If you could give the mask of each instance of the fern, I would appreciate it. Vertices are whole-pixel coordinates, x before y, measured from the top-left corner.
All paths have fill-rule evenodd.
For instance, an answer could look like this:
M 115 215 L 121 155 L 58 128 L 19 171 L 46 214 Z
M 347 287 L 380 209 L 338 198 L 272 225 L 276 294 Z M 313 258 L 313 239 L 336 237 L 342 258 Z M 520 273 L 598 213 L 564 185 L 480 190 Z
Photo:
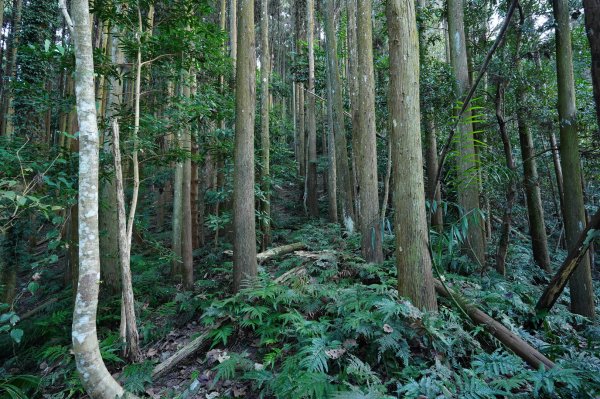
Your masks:
M 145 392 L 146 388 L 152 383 L 152 374 L 154 366 L 151 362 L 147 361 L 142 363 L 129 365 L 124 368 L 122 376 L 123 384 L 124 388 L 129 392 L 136 393 L 140 393 Z
M 328 371 L 327 356 L 325 352 L 327 347 L 327 340 L 323 338 L 313 338 L 310 345 L 307 346 L 302 349 L 299 354 L 302 358 L 300 362 L 300 366 L 307 370 L 312 372 L 317 371 L 325 374 Z

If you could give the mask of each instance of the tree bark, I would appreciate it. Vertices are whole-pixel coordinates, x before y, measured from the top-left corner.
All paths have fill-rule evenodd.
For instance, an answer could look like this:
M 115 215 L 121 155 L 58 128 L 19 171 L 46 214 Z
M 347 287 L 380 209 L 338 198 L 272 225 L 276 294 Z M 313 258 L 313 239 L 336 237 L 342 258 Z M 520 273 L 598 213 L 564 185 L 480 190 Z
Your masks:
M 310 93 L 315 93 L 315 71 L 314 48 L 314 0 L 306 0 L 306 11 L 308 54 L 308 91 L 306 113 L 307 162 L 306 166 L 307 168 L 306 185 L 307 189 L 306 193 L 308 212 L 311 217 L 319 217 L 317 189 L 317 148 L 316 125 L 316 111 L 315 96 Z
M 94 74 L 93 53 L 90 26 L 89 5 L 87 0 L 73 0 L 72 5 L 76 68 L 75 77 L 77 110 L 80 136 L 79 165 L 79 270 L 77 293 L 73 314 L 72 335 L 73 350 L 77 367 L 81 377 L 83 387 L 91 398 L 113 399 L 124 396 L 124 390 L 107 370 L 100 353 L 96 327 L 100 270 L 98 212 L 98 190 L 99 148 L 94 89 Z M 59 3 L 66 14 L 66 4 L 63 0 Z
M 499 242 L 496 254 L 496 271 L 502 275 L 506 275 L 506 258 L 509 246 L 513 207 L 516 195 L 516 184 L 512 175 L 516 172 L 516 167 L 512 151 L 510 137 L 507 131 L 505 117 L 504 108 L 505 82 L 500 81 L 497 85 L 496 97 L 495 100 L 496 116 L 498 124 L 506 161 L 506 165 L 511 174 L 506 191 L 506 199 Z
M 582 184 L 582 174 L 577 127 L 573 65 L 569 19 L 569 9 L 567 0 L 553 0 L 553 10 L 555 19 L 557 79 L 558 87 L 558 109 L 560 128 L 560 149 L 561 161 L 564 177 L 565 212 L 564 217 L 567 248 L 570 252 L 576 247 L 578 238 L 585 224 L 585 211 Z M 584 258 L 570 280 L 571 304 L 572 311 L 590 318 L 595 316 L 594 296 L 589 258 Z
M 181 242 L 182 270 L 182 281 L 185 289 L 191 290 L 194 284 L 193 273 L 193 241 L 192 237 L 193 233 L 192 227 L 191 188 L 192 169 L 191 152 L 191 132 L 189 126 L 185 126 L 183 129 L 182 149 L 186 156 L 183 162 L 182 185 L 182 219 Z M 183 97 L 189 100 L 191 96 L 192 90 L 191 85 L 195 85 L 195 72 L 185 71 L 182 75 L 184 76 L 183 87 Z
M 234 184 L 233 213 L 234 235 L 234 258 L 233 263 L 234 273 L 233 288 L 235 293 L 239 290 L 243 280 L 254 278 L 257 274 L 254 187 L 254 124 L 256 93 L 255 84 L 256 61 L 255 52 L 254 11 L 254 0 L 243 0 L 238 5 L 238 29 L 240 36 L 238 43 L 237 74 L 237 80 L 235 89 L 236 101 L 234 159 Z
M 583 260 L 587 259 L 586 254 L 594 239 L 599 236 L 598 230 L 600 229 L 600 211 L 598 211 L 591 219 L 587 226 L 580 234 L 575 245 L 573 246 L 564 262 L 551 281 L 540 298 L 536 306 L 537 313 L 545 316 L 553 306 L 563 291 L 569 279 Z
M 484 221 L 478 214 L 480 208 L 479 195 L 479 188 L 475 148 L 473 136 L 472 115 L 468 108 L 463 115 L 464 120 L 458 130 L 458 201 L 463 213 L 462 217 L 469 218 L 467 237 L 464 247 L 466 252 L 473 261 L 483 267 L 485 263 L 485 250 Z M 448 25 L 450 40 L 450 51 L 452 67 L 456 81 L 456 95 L 461 99 L 469 92 L 470 84 L 468 72 L 466 44 L 464 26 L 463 0 L 448 0 Z
M 269 23 L 268 0 L 261 0 L 261 101 L 261 159 L 262 163 L 261 174 L 261 187 L 265 198 L 261 203 L 261 208 L 262 212 L 261 219 L 262 245 L 262 249 L 265 250 L 271 242 L 270 207 L 270 141 L 269 128 L 270 118 L 269 114 L 270 110 L 269 94 L 270 72 L 271 57 L 269 47 Z
M 358 197 L 361 219 L 360 224 L 362 253 L 367 262 L 379 263 L 383 262 L 382 239 L 382 231 L 380 223 L 377 169 L 376 131 L 375 114 L 375 89 L 373 59 L 372 30 L 372 0 L 357 0 L 357 24 L 358 74 L 360 81 L 358 92 L 357 136 L 355 150 L 357 157 Z
M 7 52 L 7 59 L 6 68 L 4 72 L 4 79 L 7 79 L 3 86 L 2 97 L 2 105 L 1 110 L 2 123 L 0 126 L 0 136 L 9 138 L 12 134 L 12 121 L 13 109 L 12 107 L 13 93 L 11 85 L 16 76 L 17 51 L 18 51 L 21 27 L 23 0 L 14 0 L 13 5 L 12 26 L 10 40 Z
M 596 112 L 598 125 L 600 128 L 600 3 L 596 0 L 582 0 L 583 4 L 585 20 L 585 25 L 591 53 L 591 72 L 593 87 L 594 98 L 596 106 Z
M 438 310 L 433 278 L 432 262 L 428 248 L 429 244 L 423 173 L 423 164 L 420 129 L 419 52 L 419 45 L 414 2 L 403 0 L 387 0 L 387 23 L 389 38 L 390 72 L 389 105 L 391 133 L 389 142 L 393 163 L 393 199 L 395 212 L 394 223 L 396 242 L 396 258 L 399 295 L 407 297 L 419 308 L 433 311 Z
M 324 23 L 326 39 L 327 65 L 328 73 L 329 77 L 328 82 L 328 89 L 331 94 L 331 109 L 332 115 L 331 119 L 333 125 L 329 127 L 333 130 L 335 145 L 335 161 L 337 181 L 336 187 L 339 212 L 346 230 L 353 233 L 355 226 L 355 219 L 353 205 L 353 185 L 349 167 L 348 150 L 344 117 L 343 95 L 341 82 L 339 72 L 339 65 L 337 53 L 337 44 L 335 26 L 335 9 L 333 0 L 326 0 L 326 9 L 324 13 Z

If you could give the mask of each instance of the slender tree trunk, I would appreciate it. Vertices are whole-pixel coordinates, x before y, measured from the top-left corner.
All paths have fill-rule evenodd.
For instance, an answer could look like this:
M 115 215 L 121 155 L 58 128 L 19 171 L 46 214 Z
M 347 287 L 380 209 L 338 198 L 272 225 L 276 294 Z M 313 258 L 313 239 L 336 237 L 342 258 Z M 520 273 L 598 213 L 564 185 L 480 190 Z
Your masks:
M 357 137 L 355 150 L 357 154 L 358 196 L 361 220 L 360 225 L 362 254 L 368 262 L 379 263 L 383 261 L 382 242 L 382 231 L 380 223 L 377 168 L 376 134 L 375 111 L 375 91 L 373 61 L 372 34 L 372 7 L 371 0 L 358 0 L 357 4 L 358 72 L 360 79 L 358 104 Z
M 230 0 L 230 55 L 233 61 L 234 77 L 235 79 L 236 71 L 236 64 L 238 48 L 238 23 L 237 12 L 238 8 L 237 4 L 237 0 Z
M 570 251 L 575 248 L 580 233 L 584 228 L 586 222 L 582 184 L 582 174 L 577 127 L 573 65 L 569 19 L 569 9 L 567 0 L 553 0 L 553 9 L 555 18 L 557 79 L 558 87 L 558 110 L 560 126 L 560 151 L 564 182 L 565 208 L 564 218 L 567 247 Z M 594 295 L 589 257 L 584 257 L 579 266 L 570 279 L 571 307 L 572 312 L 593 318 L 595 315 Z
M 594 97 L 596 106 L 596 112 L 598 125 L 600 129 L 600 3 L 596 0 L 583 0 L 583 4 L 585 20 L 585 25 L 591 53 L 591 71 L 593 86 Z
M 335 9 L 333 0 L 326 0 L 326 6 L 324 14 L 324 23 L 326 39 L 327 64 L 328 72 L 328 88 L 331 98 L 331 126 L 328 128 L 333 132 L 335 144 L 335 161 L 337 181 L 336 187 L 340 213 L 345 229 L 350 232 L 354 232 L 355 220 L 353 205 L 353 185 L 349 167 L 348 153 L 345 124 L 342 86 L 339 74 L 339 66 L 337 54 L 337 47 L 335 25 Z
M 182 279 L 185 289 L 191 290 L 194 284 L 193 273 L 193 244 L 192 237 L 193 233 L 192 226 L 191 189 L 192 170 L 191 151 L 191 144 L 192 138 L 191 136 L 190 125 L 184 127 L 183 132 L 182 148 L 186 156 L 183 162 L 182 185 L 182 221 L 181 242 L 182 264 Z M 182 75 L 184 76 L 183 87 L 183 97 L 190 100 L 192 90 L 191 85 L 195 85 L 195 72 L 190 73 L 186 71 Z
M 507 186 L 506 199 L 502 221 L 502 225 L 499 242 L 496 254 L 496 269 L 499 274 L 506 275 L 506 258 L 509 244 L 512 219 L 512 212 L 516 194 L 516 185 L 513 176 L 511 176 Z M 496 107 L 496 116 L 498 123 L 506 161 L 506 165 L 513 175 L 517 171 L 514 160 L 510 138 L 506 128 L 504 106 L 505 82 L 498 82 L 497 87 L 495 103 Z
M 314 48 L 314 0 L 306 0 L 307 24 L 308 60 L 308 86 L 306 116 L 307 157 L 307 173 L 306 182 L 307 190 L 306 194 L 308 211 L 311 217 L 318 217 L 319 213 L 318 205 L 317 182 L 317 148 L 316 125 L 316 103 L 314 94 L 315 92 L 315 71 Z
M 13 98 L 12 84 L 16 76 L 17 54 L 20 38 L 23 0 L 13 0 L 12 28 L 7 54 L 7 60 L 4 78 L 9 80 L 3 85 L 1 114 L 2 120 L 0 136 L 7 137 L 11 137 L 13 128 L 12 122 L 13 110 L 12 102 Z
M 73 32 L 75 48 L 76 65 L 75 80 L 80 139 L 79 158 L 79 271 L 77 293 L 73 314 L 72 335 L 73 350 L 76 364 L 82 380 L 82 384 L 88 395 L 92 398 L 112 399 L 121 397 L 125 394 L 123 389 L 107 370 L 100 353 L 96 327 L 100 269 L 98 214 L 98 196 L 99 148 L 94 89 L 94 72 L 92 43 L 90 30 L 89 7 L 87 0 L 74 0 L 72 4 L 73 18 Z M 65 0 L 61 0 L 61 7 L 67 16 Z
M 113 295 L 121 293 L 121 284 L 119 254 L 119 223 L 117 209 L 117 191 L 115 178 L 109 180 L 101 179 L 101 197 L 104 203 L 99 212 L 100 222 L 100 247 L 102 279 L 109 293 Z M 119 77 L 110 77 L 108 83 L 108 92 L 106 110 L 106 119 L 111 120 L 118 114 L 121 103 L 123 87 L 121 80 L 122 72 L 119 66 L 124 63 L 124 56 L 120 47 L 118 30 L 113 27 L 109 44 L 111 61 L 116 66 Z M 108 157 L 112 152 L 111 144 L 113 140 L 110 127 L 104 134 L 103 151 Z M 114 165 L 109 168 L 107 175 L 111 175 L 114 170 Z
M 254 125 L 256 92 L 255 73 L 256 69 L 254 19 L 254 0 L 242 0 L 238 6 L 238 29 L 240 36 L 238 43 L 236 97 L 235 111 L 236 109 L 234 156 L 234 183 L 233 214 L 234 234 L 233 285 L 234 293 L 238 291 L 242 285 L 243 280 L 254 278 L 257 274 L 254 187 Z
M 199 248 L 203 242 L 202 224 L 200 220 L 200 201 L 202 201 L 200 191 L 200 185 L 199 164 L 193 160 L 191 163 L 191 174 L 190 178 L 191 186 L 190 200 L 191 206 L 191 220 L 192 242 L 192 249 L 194 250 Z M 197 141 L 192 138 L 191 149 L 191 156 L 194 157 L 198 155 L 199 151 L 199 147 Z
M 142 359 L 139 344 L 139 335 L 137 329 L 137 325 L 135 311 L 135 305 L 132 286 L 132 279 L 130 267 L 131 245 L 126 225 L 125 197 L 124 193 L 120 146 L 119 129 L 118 121 L 114 118 L 112 122 L 113 138 L 113 150 L 117 204 L 118 226 L 119 254 L 121 269 L 122 292 L 121 315 L 121 338 L 125 345 L 124 350 L 129 359 L 136 363 Z
M 356 169 L 359 143 L 358 138 L 359 93 L 358 74 L 357 20 L 356 9 L 356 0 L 346 0 L 347 12 L 348 18 L 347 33 L 349 46 L 348 57 L 348 87 L 351 106 L 352 144 L 352 151 L 350 160 L 352 168 L 352 180 L 355 216 L 360 225 L 362 219 L 361 215 L 361 211 L 359 206 L 360 202 L 358 194 L 358 173 Z
M 485 265 L 485 250 L 484 221 L 478 214 L 480 209 L 479 194 L 479 175 L 477 171 L 476 154 L 473 136 L 473 127 L 471 121 L 471 110 L 466 110 L 463 116 L 464 122 L 459 126 L 458 137 L 458 200 L 463 212 L 462 217 L 468 218 L 468 229 L 465 249 L 470 258 L 482 267 Z M 469 91 L 470 83 L 468 73 L 466 44 L 464 28 L 463 0 L 448 0 L 448 22 L 450 41 L 450 51 L 452 68 L 457 82 L 456 93 L 461 100 Z
M 564 189 L 563 178 L 562 165 L 561 167 L 559 148 L 557 142 L 556 137 L 553 131 L 549 131 L 549 139 L 552 152 L 553 161 L 556 178 L 557 186 L 559 195 L 559 199 L 561 211 L 564 215 L 564 206 L 565 208 L 564 199 Z
M 270 110 L 269 92 L 271 55 L 269 48 L 269 25 L 268 0 L 261 0 L 261 104 L 261 159 L 262 163 L 261 174 L 261 184 L 265 199 L 261 204 L 262 211 L 261 220 L 262 244 L 262 251 L 266 250 L 271 241 L 271 232 L 270 217 L 271 211 L 270 200 L 270 143 L 269 128 L 270 118 L 269 114 Z
M 432 207 L 431 214 L 430 226 L 438 232 L 442 232 L 444 223 L 443 218 L 441 184 L 437 177 L 439 167 L 436 131 L 433 116 L 434 109 L 421 101 L 422 115 L 422 124 L 425 131 L 425 160 L 427 175 L 427 199 L 434 199 L 430 205 Z M 422 72 L 424 62 L 427 55 L 427 37 L 423 19 L 419 28 L 419 43 L 420 67 Z M 419 13 L 426 9 L 426 0 L 419 0 Z
M 403 0 L 388 0 L 386 13 L 389 38 L 390 72 L 389 106 L 391 123 L 390 147 L 392 145 L 393 170 L 395 175 L 393 179 L 393 196 L 395 215 L 396 258 L 399 295 L 408 297 L 418 308 L 437 311 L 437 305 L 428 238 L 427 216 L 425 206 L 425 199 L 420 128 L 419 57 L 419 46 L 414 2 Z

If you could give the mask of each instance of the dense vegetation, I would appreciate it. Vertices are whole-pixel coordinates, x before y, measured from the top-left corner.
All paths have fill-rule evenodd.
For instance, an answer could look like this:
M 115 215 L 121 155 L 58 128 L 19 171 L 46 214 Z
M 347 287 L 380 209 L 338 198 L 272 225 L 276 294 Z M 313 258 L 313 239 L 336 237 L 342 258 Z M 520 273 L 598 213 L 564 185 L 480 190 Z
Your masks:
M 596 1 L 396 0 L 173 0 L 0 0 L 0 398 L 150 397 L 155 398 L 513 398 L 596 398 L 600 396 L 599 262 L 597 249 L 600 224 L 600 8 Z

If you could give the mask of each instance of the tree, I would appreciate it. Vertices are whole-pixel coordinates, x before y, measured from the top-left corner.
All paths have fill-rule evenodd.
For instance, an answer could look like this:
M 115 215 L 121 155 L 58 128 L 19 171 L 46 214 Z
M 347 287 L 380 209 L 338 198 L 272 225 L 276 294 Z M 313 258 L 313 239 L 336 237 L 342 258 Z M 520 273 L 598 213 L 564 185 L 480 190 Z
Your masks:
M 583 0 L 583 6 L 584 10 L 586 31 L 591 51 L 591 72 L 598 125 L 600 128 L 600 28 L 600 2 L 593 0 Z
M 254 0 L 246 0 L 238 3 L 238 22 L 237 30 L 239 34 L 236 69 L 235 104 L 234 184 L 233 213 L 234 235 L 233 241 L 234 247 L 234 257 L 233 261 L 234 273 L 233 287 L 236 292 L 240 289 L 243 280 L 255 277 L 257 273 L 254 191 L 254 124 L 256 95 L 255 84 L 256 59 L 255 53 L 254 14 Z
M 268 0 L 262 0 L 261 3 L 261 102 L 261 159 L 262 163 L 261 176 L 261 184 L 265 199 L 261 202 L 262 214 L 261 220 L 262 242 L 262 249 L 265 251 L 271 240 L 270 211 L 270 146 L 269 125 L 270 119 L 269 114 L 270 110 L 269 91 L 271 58 L 269 48 L 269 23 Z
M 382 229 L 380 223 L 378 191 L 375 110 L 375 91 L 372 42 L 372 5 L 371 0 L 357 0 L 357 25 L 358 75 L 359 79 L 357 128 L 355 146 L 358 183 L 358 197 L 360 212 L 360 225 L 362 254 L 368 262 L 379 263 L 383 261 L 382 242 Z
M 339 72 L 339 65 L 337 51 L 337 45 L 335 27 L 335 9 L 333 0 L 326 0 L 324 16 L 324 21 L 326 41 L 327 62 L 328 80 L 327 80 L 331 113 L 331 120 L 335 143 L 335 161 L 337 181 L 337 198 L 342 219 L 345 229 L 351 232 L 354 230 L 355 221 L 353 205 L 353 198 L 352 181 L 349 166 L 347 143 L 344 116 L 343 95 L 341 82 Z
M 571 45 L 570 22 L 568 0 L 553 0 L 553 11 L 556 22 L 555 26 L 556 42 L 556 62 L 558 93 L 558 109 L 560 129 L 560 150 L 563 178 L 565 201 L 564 214 L 565 232 L 568 250 L 573 250 L 577 244 L 577 240 L 586 223 L 582 182 L 582 176 L 577 125 L 573 68 L 573 57 Z M 595 314 L 594 296 L 592 284 L 591 268 L 589 257 L 584 257 L 570 280 L 571 304 L 571 311 L 592 318 Z
M 465 110 L 458 134 L 458 201 L 463 213 L 462 217 L 468 218 L 468 228 L 467 239 L 465 243 L 465 249 L 470 258 L 481 266 L 485 266 L 485 249 L 484 222 L 478 214 L 480 208 L 479 199 L 479 187 L 475 146 L 473 134 L 472 115 L 470 110 Z M 451 63 L 456 81 L 456 94 L 461 99 L 469 92 L 470 82 L 468 72 L 467 52 L 464 28 L 463 0 L 448 0 L 448 33 L 450 37 L 450 47 Z
M 419 56 L 418 37 L 414 2 L 410 0 L 388 0 L 386 13 L 389 38 L 390 69 L 389 107 L 391 132 L 390 142 L 394 175 L 393 180 L 393 199 L 395 211 L 394 226 L 396 241 L 396 257 L 399 294 L 409 298 L 417 307 L 429 310 L 437 310 L 435 291 L 429 245 L 423 174 L 423 165 L 420 130 Z
M 98 180 L 99 162 L 98 149 L 99 143 L 95 101 L 93 51 L 91 36 L 89 9 L 88 0 L 73 0 L 72 5 L 73 23 L 67 17 L 67 24 L 72 27 L 75 47 L 76 67 L 75 79 L 77 112 L 79 125 L 80 156 L 79 161 L 79 215 L 78 220 L 79 234 L 79 273 L 76 299 L 73 313 L 72 336 L 73 350 L 77 367 L 81 377 L 83 386 L 90 397 L 111 399 L 124 396 L 124 391 L 107 370 L 100 353 L 96 327 L 100 270 L 98 212 Z M 67 16 L 65 0 L 60 0 L 61 7 Z
M 315 75 L 314 42 L 314 0 L 306 0 L 307 24 L 308 62 L 308 78 L 306 116 L 306 160 L 307 175 L 306 178 L 306 195 L 308 211 L 310 216 L 315 217 L 319 215 L 317 192 L 317 148 L 316 123 Z

